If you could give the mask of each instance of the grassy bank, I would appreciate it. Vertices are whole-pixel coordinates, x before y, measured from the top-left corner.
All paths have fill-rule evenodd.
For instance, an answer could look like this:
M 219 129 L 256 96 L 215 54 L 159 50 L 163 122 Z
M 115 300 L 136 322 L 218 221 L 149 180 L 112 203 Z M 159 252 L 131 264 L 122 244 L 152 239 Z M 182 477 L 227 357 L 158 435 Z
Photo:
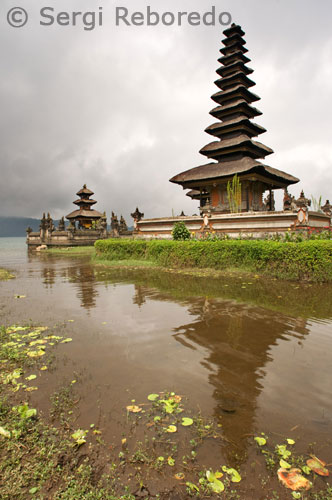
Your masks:
M 58 255 L 65 255 L 72 256 L 70 255 L 77 256 L 77 255 L 84 256 L 89 256 L 94 255 L 95 251 L 94 246 L 79 246 L 77 247 L 56 247 L 52 248 L 52 247 L 42 251 L 42 253 Z
M 332 282 L 332 242 L 319 240 L 298 242 L 261 241 L 253 240 L 204 241 L 116 240 L 99 240 L 95 244 L 97 259 L 109 261 L 126 261 L 135 260 L 152 262 L 159 266 L 171 268 L 207 268 L 219 270 L 226 270 L 230 268 L 251 272 L 258 272 L 277 278 L 295 280 L 305 280 L 321 282 Z

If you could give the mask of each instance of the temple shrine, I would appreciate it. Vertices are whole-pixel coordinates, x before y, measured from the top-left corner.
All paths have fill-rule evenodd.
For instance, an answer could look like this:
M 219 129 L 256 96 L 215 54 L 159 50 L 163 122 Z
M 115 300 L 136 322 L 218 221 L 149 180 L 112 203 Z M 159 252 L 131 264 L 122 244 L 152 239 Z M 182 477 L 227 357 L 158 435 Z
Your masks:
M 91 208 L 91 207 L 98 202 L 89 198 L 95 193 L 87 188 L 85 183 L 82 188 L 76 193 L 79 198 L 76 201 L 72 202 L 80 208 L 67 215 L 66 217 L 74 226 L 77 222 L 79 229 L 89 229 L 99 220 L 103 217 L 103 214 Z
M 139 236 L 149 238 L 159 237 L 170 238 L 174 222 L 183 221 L 191 232 L 197 233 L 210 231 L 228 234 L 235 237 L 245 233 L 259 238 L 268 233 L 282 233 L 289 230 L 323 229 L 331 226 L 331 207 L 328 201 L 320 211 L 309 211 L 310 203 L 302 191 L 297 201 L 288 191 L 288 187 L 299 182 L 299 179 L 288 173 L 265 164 L 265 158 L 274 152 L 271 148 L 253 139 L 265 132 L 265 128 L 252 120 L 263 113 L 251 104 L 259 101 L 260 97 L 251 91 L 256 83 L 248 76 L 254 72 L 248 65 L 246 42 L 243 37 L 245 33 L 239 25 L 232 24 L 224 33 L 225 37 L 222 41 L 221 55 L 218 60 L 220 66 L 216 71 L 219 78 L 214 82 L 218 89 L 211 98 L 217 105 L 209 112 L 217 121 L 206 128 L 206 132 L 215 139 L 203 147 L 199 152 L 211 162 L 184 171 L 171 178 L 170 182 L 182 186 L 187 192 L 187 196 L 199 202 L 199 215 L 184 216 L 183 212 L 177 217 L 142 219 L 134 218 L 135 233 Z M 274 191 L 280 189 L 284 191 L 282 210 L 275 211 Z
M 43 214 L 38 232 L 33 232 L 31 228 L 27 228 L 27 245 L 31 248 L 83 246 L 93 245 L 98 240 L 113 237 L 127 237 L 132 235 L 132 231 L 128 229 L 125 219 L 121 214 L 120 223 L 113 211 L 109 230 L 108 228 L 106 212 L 102 213 L 90 208 L 98 202 L 90 198 L 94 193 L 84 184 L 82 188 L 77 192 L 78 199 L 73 202 L 78 208 L 66 216 L 69 222 L 66 228 L 65 217 L 60 219 L 56 228 L 50 213 Z
M 220 51 L 222 55 L 218 60 L 221 64 L 217 72 L 219 78 L 215 81 L 218 91 L 210 97 L 217 105 L 209 113 L 218 120 L 207 128 L 206 132 L 217 139 L 203 147 L 200 152 L 203 156 L 215 161 L 184 171 L 171 178 L 170 182 L 181 185 L 185 189 L 190 189 L 187 195 L 200 201 L 201 211 L 209 210 L 214 213 L 228 213 L 232 211 L 228 199 L 227 185 L 236 173 L 241 184 L 241 199 L 238 204 L 238 212 L 261 211 L 274 211 L 273 189 L 285 189 L 290 185 L 299 182 L 297 178 L 280 170 L 271 167 L 258 160 L 274 153 L 272 149 L 252 139 L 266 131 L 263 127 L 253 122 L 252 118 L 263 114 L 251 104 L 261 99 L 250 90 L 256 83 L 248 77 L 254 71 L 246 65 L 251 60 L 245 55 L 248 51 L 245 47 L 244 33 L 241 27 L 233 24 L 230 28 L 224 31 L 226 37 L 222 42 L 224 46 Z M 264 194 L 267 190 L 267 195 L 264 201 Z

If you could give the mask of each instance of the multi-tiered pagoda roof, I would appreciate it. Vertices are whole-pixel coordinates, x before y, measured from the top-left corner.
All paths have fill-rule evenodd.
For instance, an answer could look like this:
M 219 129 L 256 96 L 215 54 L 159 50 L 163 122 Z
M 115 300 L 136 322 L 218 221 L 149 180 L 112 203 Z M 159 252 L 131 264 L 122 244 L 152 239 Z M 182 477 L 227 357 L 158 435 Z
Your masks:
M 67 215 L 66 218 L 72 221 L 77 221 L 83 226 L 89 226 L 93 220 L 99 220 L 104 215 L 99 212 L 91 208 L 91 207 L 98 202 L 90 198 L 94 193 L 86 187 L 85 183 L 83 188 L 79 190 L 76 194 L 79 198 L 73 202 L 73 203 L 79 207 L 79 208 Z
M 200 149 L 200 153 L 213 161 L 213 162 L 187 170 L 173 177 L 170 181 L 194 190 L 192 198 L 197 198 L 197 192 L 211 193 L 213 185 L 225 183 L 236 174 L 247 180 L 247 208 L 252 209 L 249 202 L 250 196 L 249 190 L 253 191 L 249 181 L 253 182 L 259 180 L 261 184 L 260 189 L 262 194 L 267 189 L 285 188 L 291 184 L 297 183 L 299 179 L 280 170 L 268 166 L 258 161 L 273 153 L 272 149 L 253 139 L 266 131 L 263 127 L 250 120 L 262 114 L 253 104 L 261 98 L 250 90 L 256 83 L 248 77 L 254 71 L 246 64 L 251 60 L 245 55 L 247 51 L 243 37 L 244 33 L 240 26 L 234 24 L 224 31 L 223 46 L 220 51 L 222 55 L 218 60 L 222 65 L 216 70 L 219 77 L 215 82 L 219 90 L 210 97 L 217 105 L 209 113 L 218 120 L 207 128 L 206 132 L 217 139 Z M 222 195 L 214 196 L 220 207 Z

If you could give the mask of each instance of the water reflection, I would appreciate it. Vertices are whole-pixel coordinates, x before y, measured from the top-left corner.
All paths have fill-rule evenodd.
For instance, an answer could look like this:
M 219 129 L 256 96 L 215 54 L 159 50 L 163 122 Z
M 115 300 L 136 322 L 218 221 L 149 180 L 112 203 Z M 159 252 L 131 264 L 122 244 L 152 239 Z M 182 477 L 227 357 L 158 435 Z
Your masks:
M 205 355 L 202 363 L 209 371 L 208 379 L 213 389 L 213 396 L 215 403 L 214 415 L 222 424 L 224 434 L 228 442 L 237 443 L 235 449 L 229 448 L 230 453 L 243 454 L 246 448 L 245 440 L 241 445 L 241 439 L 254 433 L 258 397 L 264 388 L 264 378 L 266 374 L 266 363 L 272 360 L 271 349 L 280 339 L 287 340 L 295 334 L 297 338 L 303 339 L 308 332 L 306 325 L 306 320 L 295 320 L 270 313 L 263 314 L 258 310 L 244 305 L 240 306 L 230 301 L 224 301 L 204 298 L 189 306 L 193 321 L 175 329 L 174 338 L 185 345 L 203 348 Z
M 112 351 L 112 371 L 107 371 L 110 361 L 106 359 L 105 340 L 93 345 L 96 360 L 90 360 L 91 380 L 101 382 L 108 376 L 117 381 L 119 395 L 131 384 L 140 384 L 143 392 L 151 380 L 164 389 L 171 376 L 179 389 L 201 403 L 203 413 L 210 412 L 221 424 L 227 444 L 225 451 L 231 461 L 234 453 L 243 458 L 248 448 L 248 436 L 261 429 L 263 420 L 269 417 L 269 427 L 276 429 L 286 425 L 290 428 L 299 422 L 315 431 L 314 420 L 322 421 L 320 414 L 331 415 L 331 387 L 314 376 L 318 367 L 322 378 L 329 381 L 330 371 L 327 353 L 332 345 L 332 338 L 325 333 L 324 324 L 329 328 L 332 315 L 332 286 L 289 283 L 238 276 L 227 276 L 220 278 L 186 276 L 142 269 L 134 271 L 92 267 L 87 259 L 74 259 L 44 255 L 32 257 L 31 274 L 39 272 L 44 289 L 61 287 L 61 293 L 70 299 L 71 295 L 76 295 L 82 307 L 91 314 L 93 320 L 112 324 L 107 341 Z M 316 401 L 317 412 L 310 408 L 310 402 Z M 307 390 L 297 390 L 302 381 Z M 331 426 L 330 422 L 323 431 L 328 432 Z M 322 324 L 322 331 L 318 332 L 318 324 Z

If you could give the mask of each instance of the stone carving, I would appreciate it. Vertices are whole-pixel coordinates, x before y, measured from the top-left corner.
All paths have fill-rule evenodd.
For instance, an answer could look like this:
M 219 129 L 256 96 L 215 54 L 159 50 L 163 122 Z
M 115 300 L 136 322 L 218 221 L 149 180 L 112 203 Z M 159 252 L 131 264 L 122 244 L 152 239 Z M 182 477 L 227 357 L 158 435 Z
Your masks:
M 295 202 L 297 208 L 306 208 L 311 206 L 311 200 L 305 197 L 303 189 L 300 194 L 300 196 Z
M 53 220 L 50 215 L 50 213 L 48 213 L 46 220 L 46 229 L 50 232 L 54 231 L 55 227 L 54 228 Z
M 288 191 L 286 187 L 284 190 L 283 206 L 283 210 L 286 211 L 290 211 L 294 210 L 295 206 L 295 197 L 288 193 Z
M 128 229 L 127 225 L 123 216 L 121 214 L 120 220 L 119 233 L 122 234 L 128 231 Z
M 43 216 L 40 223 L 40 230 L 42 230 L 42 231 L 46 229 L 47 225 L 45 213 L 43 213 Z
M 63 217 L 59 220 L 58 227 L 58 231 L 65 231 L 65 224 L 64 217 Z
M 117 216 L 115 215 L 113 211 L 112 210 L 111 223 L 111 229 L 116 232 L 120 231 L 119 230 L 119 224 Z
M 135 212 L 131 213 L 131 217 L 135 220 L 134 221 L 138 222 L 144 217 L 144 213 L 141 213 L 138 208 L 137 206 Z
M 332 216 L 332 206 L 329 201 L 330 200 L 326 200 L 325 205 L 321 206 L 321 209 L 326 215 L 331 216 Z
M 264 198 L 263 205 L 266 211 L 275 211 L 275 202 L 274 195 L 273 191 L 270 191 L 265 199 Z

